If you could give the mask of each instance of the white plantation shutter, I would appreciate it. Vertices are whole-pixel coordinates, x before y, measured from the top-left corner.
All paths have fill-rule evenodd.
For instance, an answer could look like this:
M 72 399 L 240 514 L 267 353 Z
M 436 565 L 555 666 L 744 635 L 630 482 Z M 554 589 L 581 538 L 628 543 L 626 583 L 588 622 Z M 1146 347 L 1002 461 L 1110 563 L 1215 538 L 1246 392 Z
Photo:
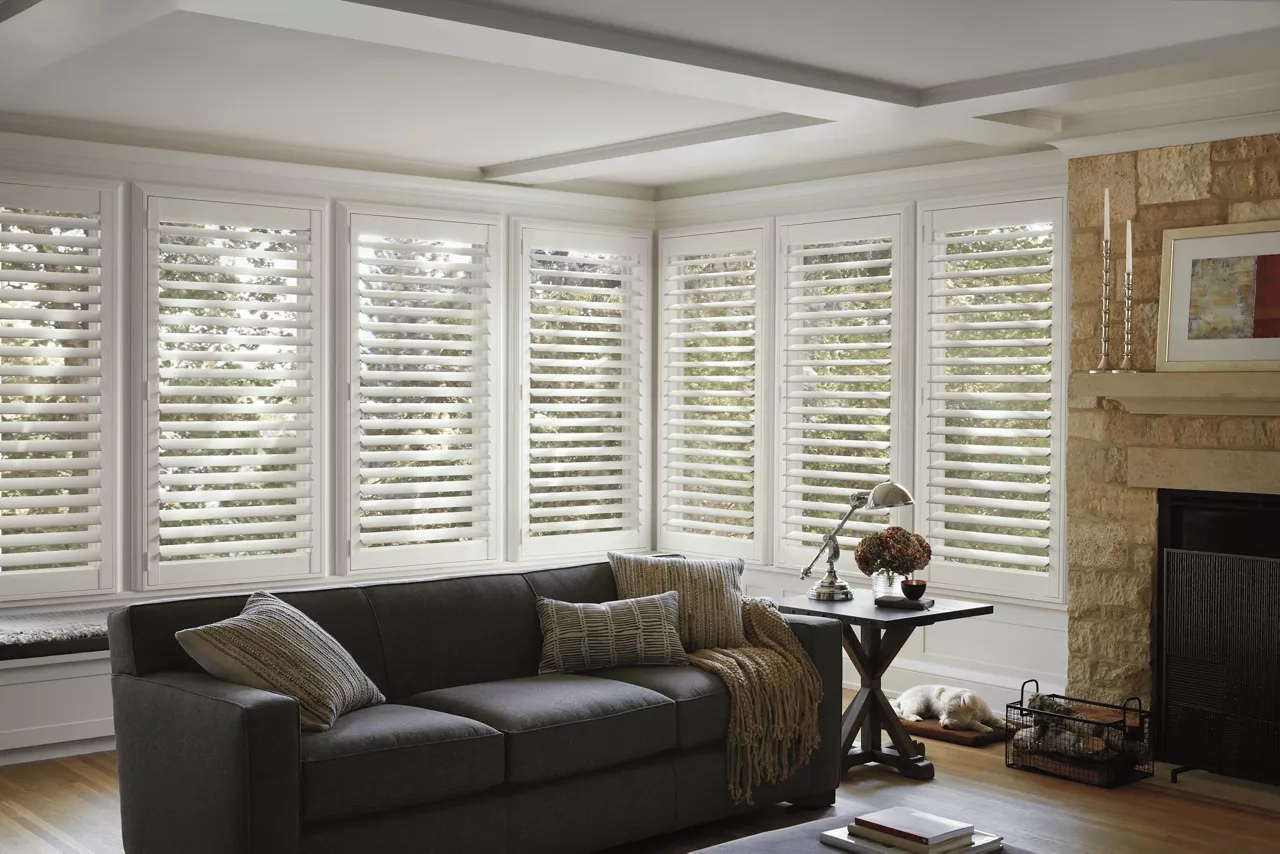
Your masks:
M 0 597 L 107 590 L 113 578 L 112 555 L 117 500 L 113 496 L 116 454 L 110 451 L 115 435 L 111 356 L 116 293 L 110 270 L 111 236 L 104 220 L 110 214 L 110 193 L 0 183 Z
M 522 344 L 521 406 L 520 557 L 649 547 L 647 430 L 649 354 L 649 239 L 641 236 L 529 227 L 521 229 L 520 251 L 521 301 L 527 338 Z
M 900 228 L 899 215 L 784 225 L 780 231 L 784 283 L 781 295 L 781 454 L 780 461 L 782 538 L 775 563 L 804 565 L 848 509 L 850 496 L 890 479 L 894 391 L 892 377 L 896 364 L 894 298 L 898 278 L 895 254 Z M 853 547 L 863 535 L 887 527 L 887 516 L 854 516 L 840 539 L 842 546 Z M 895 459 L 893 480 L 904 478 Z
M 660 247 L 664 409 L 662 429 L 662 498 L 659 548 L 761 560 L 763 553 L 757 474 L 759 328 L 758 313 L 761 307 L 761 271 L 767 269 L 764 229 L 755 228 L 716 233 L 663 237 Z
M 321 495 L 320 342 L 319 241 L 322 216 L 314 210 L 152 197 L 148 199 L 153 368 L 149 396 L 152 425 L 152 522 L 148 541 L 149 586 L 319 573 Z
M 923 505 L 934 553 L 931 578 L 960 586 L 1053 598 L 1058 595 L 1061 530 L 1062 361 L 1063 283 L 1061 252 L 1061 199 L 935 210 L 924 216 L 929 253 L 926 310 L 927 393 L 921 418 L 923 441 Z
M 351 523 L 351 568 L 360 570 L 483 560 L 497 557 L 494 534 L 493 437 L 497 428 L 492 374 L 493 276 L 497 226 L 480 223 L 356 214 L 351 216 L 349 253 L 353 328 L 351 404 L 353 414 L 352 453 L 354 495 Z

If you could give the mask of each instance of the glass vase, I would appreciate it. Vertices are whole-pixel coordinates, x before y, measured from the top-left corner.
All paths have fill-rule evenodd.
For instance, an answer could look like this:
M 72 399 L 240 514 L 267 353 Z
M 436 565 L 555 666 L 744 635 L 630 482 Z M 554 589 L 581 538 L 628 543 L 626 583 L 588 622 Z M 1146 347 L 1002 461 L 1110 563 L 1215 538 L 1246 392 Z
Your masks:
M 887 570 L 882 569 L 875 572 L 871 575 L 873 597 L 878 598 L 885 596 L 891 596 L 897 594 L 896 585 L 897 579 L 895 575 Z

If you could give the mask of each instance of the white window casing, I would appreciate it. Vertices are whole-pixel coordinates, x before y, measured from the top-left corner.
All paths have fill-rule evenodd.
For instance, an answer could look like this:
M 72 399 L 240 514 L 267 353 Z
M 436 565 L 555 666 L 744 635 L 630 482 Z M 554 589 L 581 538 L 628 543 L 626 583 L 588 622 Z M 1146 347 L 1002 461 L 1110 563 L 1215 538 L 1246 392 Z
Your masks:
M 493 221 L 349 213 L 346 255 L 349 427 L 340 437 L 349 480 L 346 518 L 349 570 L 354 572 L 477 562 L 497 558 L 495 467 L 497 440 L 497 388 L 493 337 L 500 328 L 495 293 L 499 228 Z
M 824 539 L 847 511 L 851 496 L 891 479 L 909 481 L 910 454 L 903 454 L 903 410 L 910 405 L 910 387 L 901 388 L 902 331 L 902 215 L 895 214 L 779 224 L 778 448 L 779 520 L 775 564 L 791 566 L 807 565 Z M 888 515 L 858 514 L 851 519 L 839 540 L 849 550 L 865 535 L 888 526 Z
M 159 587 L 315 576 L 324 572 L 325 504 L 324 330 L 323 219 L 321 210 L 204 200 L 175 196 L 147 196 L 148 245 L 145 262 L 149 325 L 147 587 Z
M 1050 600 L 1060 599 L 1064 512 L 1062 502 L 1066 321 L 1062 198 L 925 210 L 922 216 L 926 243 L 922 262 L 921 369 L 925 390 L 918 421 L 917 530 L 927 533 L 934 550 L 930 579 L 952 587 Z
M 770 395 L 762 388 L 761 355 L 766 352 L 769 302 L 765 285 L 771 265 L 768 237 L 764 226 L 702 233 L 663 235 L 660 242 L 661 374 L 663 408 L 660 432 L 661 462 L 658 549 L 739 558 L 758 563 L 766 560 L 762 466 L 769 455 L 759 444 L 768 434 L 760 416 Z
M 513 298 L 520 331 L 514 350 L 518 380 L 514 474 L 518 484 L 513 510 L 518 538 L 513 557 L 524 559 L 651 547 L 649 448 L 651 345 L 650 238 L 642 232 L 517 223 L 512 282 L 518 282 Z
M 116 323 L 121 310 L 114 252 L 116 194 L 111 191 L 0 183 L 0 599 L 101 592 L 114 589 L 120 524 Z

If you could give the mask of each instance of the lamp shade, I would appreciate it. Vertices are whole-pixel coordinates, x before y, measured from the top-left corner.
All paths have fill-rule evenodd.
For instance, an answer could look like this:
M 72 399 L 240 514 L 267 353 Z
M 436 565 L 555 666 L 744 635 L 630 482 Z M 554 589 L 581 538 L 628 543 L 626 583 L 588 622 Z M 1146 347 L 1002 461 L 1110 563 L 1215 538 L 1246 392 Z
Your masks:
M 885 482 L 879 484 L 872 489 L 863 511 L 871 511 L 887 509 L 914 504 L 914 500 L 909 491 L 901 485 L 895 482 Z

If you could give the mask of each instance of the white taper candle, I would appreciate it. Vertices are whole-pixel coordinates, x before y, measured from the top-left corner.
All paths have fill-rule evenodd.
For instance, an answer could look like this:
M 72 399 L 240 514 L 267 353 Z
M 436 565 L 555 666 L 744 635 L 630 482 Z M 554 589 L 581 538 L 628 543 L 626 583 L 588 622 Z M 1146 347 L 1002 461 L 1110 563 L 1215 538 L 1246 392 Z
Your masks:
M 1104 225 L 1103 238 L 1105 242 L 1111 240 L 1110 218 L 1109 188 L 1104 188 L 1104 209 L 1103 213 Z
M 1126 272 L 1131 274 L 1133 270 L 1133 244 L 1132 219 L 1126 221 Z

